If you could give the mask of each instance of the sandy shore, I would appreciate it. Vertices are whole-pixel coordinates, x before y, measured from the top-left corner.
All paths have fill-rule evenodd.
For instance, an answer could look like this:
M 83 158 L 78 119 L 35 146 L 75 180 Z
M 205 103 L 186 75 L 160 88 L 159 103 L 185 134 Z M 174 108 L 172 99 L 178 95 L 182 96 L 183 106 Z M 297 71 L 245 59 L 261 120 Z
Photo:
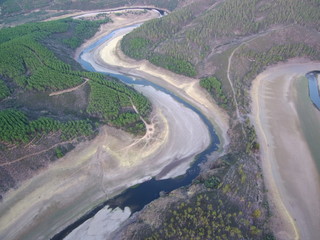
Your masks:
M 276 215 L 274 227 L 276 233 L 277 239 L 300 239 L 307 240 L 320 239 L 320 184 L 319 175 L 312 155 L 301 128 L 300 121 L 295 104 L 297 93 L 295 86 L 295 82 L 301 80 L 305 73 L 312 70 L 320 69 L 320 63 L 310 63 L 290 62 L 292 63 L 283 64 L 270 68 L 258 76 L 254 82 L 251 90 L 252 104 L 253 110 L 252 117 L 261 147 L 263 171 L 267 186 L 271 202 L 274 206 Z
M 110 234 L 120 227 L 120 226 L 125 220 L 129 218 L 131 213 L 130 208 L 127 207 L 123 210 L 117 208 L 113 210 L 107 206 L 101 210 L 92 218 L 88 220 L 77 228 L 72 231 L 64 240 L 109 240 Z
M 97 204 L 117 194 L 131 186 L 149 179 L 153 176 L 158 176 L 162 178 L 174 177 L 183 174 L 196 154 L 203 151 L 210 144 L 210 139 L 206 125 L 202 122 L 197 114 L 176 101 L 171 97 L 150 87 L 137 87 L 138 90 L 143 92 L 152 102 L 154 109 L 151 120 L 153 128 L 146 136 L 138 138 L 122 131 L 108 127 L 102 127 L 98 135 L 94 140 L 82 143 L 57 162 L 53 163 L 50 167 L 24 183 L 17 189 L 10 192 L 5 196 L 0 206 L 0 239 L 48 239 Z M 133 22 L 131 18 L 121 24 L 114 22 L 109 29 L 117 28 Z M 143 21 L 142 16 L 136 14 L 136 22 Z M 150 18 L 158 16 L 151 12 L 146 15 Z M 178 161 L 180 165 L 167 169 Z M 98 33 L 94 40 L 99 37 Z
M 200 87 L 198 79 L 189 78 L 184 76 L 175 74 L 171 72 L 153 65 L 146 60 L 140 61 L 136 61 L 125 56 L 120 49 L 120 42 L 122 38 L 126 33 L 131 31 L 133 29 L 127 29 L 117 34 L 117 36 L 111 39 L 102 45 L 95 51 L 93 60 L 96 64 L 115 71 L 128 73 L 133 76 L 141 77 L 160 85 L 173 92 L 202 111 L 214 125 L 221 142 L 221 149 L 225 149 L 229 142 L 227 131 L 229 128 L 229 118 L 225 111 L 218 107 L 216 103 L 212 99 L 212 98 L 205 90 Z
M 159 12 L 154 10 L 155 11 L 147 11 L 147 13 L 139 15 L 132 14 L 124 15 L 116 16 L 118 15 L 113 14 L 109 16 L 112 20 L 113 22 L 102 25 L 100 29 L 93 37 L 88 40 L 77 49 L 75 53 L 75 58 L 77 58 L 82 51 L 86 48 L 92 43 L 116 29 L 117 29 L 128 26 L 145 22 L 145 21 L 153 19 L 159 17 Z
M 183 174 L 196 154 L 202 151 L 208 146 L 210 139 L 206 126 L 195 113 L 175 101 L 169 96 L 150 87 L 142 87 L 141 91 L 149 97 L 152 96 L 152 104 L 156 106 L 154 116 L 152 120 L 155 129 L 152 135 L 142 141 L 138 138 L 119 130 L 103 126 L 98 136 L 92 141 L 80 144 L 72 151 L 38 175 L 26 182 L 16 190 L 12 191 L 6 195 L 0 206 L 0 239 L 47 239 L 99 202 L 107 199 L 118 194 L 122 191 L 131 186 L 144 181 L 152 176 L 173 177 Z M 163 172 L 166 167 L 181 159 L 185 160 L 176 168 L 172 168 L 168 171 Z

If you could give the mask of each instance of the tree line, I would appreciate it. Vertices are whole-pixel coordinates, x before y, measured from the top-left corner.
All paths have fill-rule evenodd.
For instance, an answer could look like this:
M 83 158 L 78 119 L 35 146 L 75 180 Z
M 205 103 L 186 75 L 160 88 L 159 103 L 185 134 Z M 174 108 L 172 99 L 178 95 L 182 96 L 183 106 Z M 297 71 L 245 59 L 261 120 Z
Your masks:
M 87 120 L 79 120 L 63 122 L 58 121 L 51 118 L 45 117 L 41 117 L 35 120 L 31 120 L 22 112 L 18 110 L 12 109 L 6 109 L 0 111 L 0 141 L 7 143 L 14 144 L 25 144 L 31 141 L 33 138 L 55 132 L 60 133 L 60 137 L 63 141 L 72 139 L 76 137 L 85 136 L 89 136 L 94 133 L 93 126 L 91 122 Z
M 16 84 L 16 86 L 26 91 L 42 91 L 49 92 L 66 89 L 83 83 L 84 79 L 89 79 L 88 105 L 86 111 L 89 116 L 95 118 L 99 121 L 121 128 L 134 133 L 141 133 L 145 131 L 145 128 L 139 117 L 147 117 L 151 110 L 151 104 L 144 96 L 117 80 L 100 74 L 83 71 L 76 71 L 68 64 L 57 58 L 55 54 L 45 46 L 45 40 L 54 34 L 65 33 L 64 36 L 74 35 L 77 39 L 77 46 L 96 32 L 100 25 L 110 20 L 108 19 L 97 21 L 89 21 L 81 20 L 66 19 L 45 23 L 37 23 L 27 24 L 13 28 L 5 28 L 0 30 L 0 75 Z M 3 81 L 0 81 L 0 100 L 10 95 L 10 90 Z M 139 113 L 134 112 L 132 104 L 138 109 Z M 63 44 L 65 38 L 57 39 Z M 62 134 L 68 138 L 68 133 Z M 73 48 L 67 44 L 66 47 Z
M 162 64 L 168 56 L 172 58 L 185 61 L 195 66 L 207 57 L 218 46 L 228 40 L 253 34 L 263 31 L 276 24 L 298 24 L 304 26 L 311 27 L 319 30 L 320 26 L 319 22 L 320 16 L 319 8 L 320 4 L 319 0 L 273 0 L 269 1 L 257 0 L 227 0 L 218 4 L 214 7 L 209 7 L 205 12 L 202 8 L 204 3 L 193 4 L 177 10 L 169 15 L 159 19 L 152 20 L 125 36 L 122 41 L 121 47 L 125 54 L 136 59 L 145 59 L 150 60 L 153 54 L 160 55 L 162 60 L 152 62 L 157 65 L 168 69 L 168 65 Z M 172 62 L 170 71 L 178 72 L 174 66 L 176 62 Z M 182 74 L 189 76 L 188 72 L 183 72 Z M 211 5 L 216 2 L 212 0 Z

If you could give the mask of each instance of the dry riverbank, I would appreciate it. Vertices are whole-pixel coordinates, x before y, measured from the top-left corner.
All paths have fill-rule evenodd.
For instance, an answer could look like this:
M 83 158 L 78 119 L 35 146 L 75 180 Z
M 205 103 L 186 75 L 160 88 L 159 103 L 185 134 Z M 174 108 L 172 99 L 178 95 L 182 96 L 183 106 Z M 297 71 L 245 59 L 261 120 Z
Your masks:
M 115 70 L 119 72 L 125 72 L 131 75 L 144 78 L 168 89 L 192 104 L 202 111 L 214 125 L 221 142 L 221 149 L 225 149 L 229 142 L 227 132 L 229 128 L 229 118 L 226 112 L 221 109 L 212 99 L 212 98 L 205 90 L 200 87 L 198 79 L 194 79 L 175 74 L 169 71 L 153 65 L 146 60 L 138 61 L 129 58 L 123 54 L 120 48 L 120 42 L 122 38 L 127 32 L 131 31 L 131 28 L 118 33 L 115 37 L 114 37 L 99 47 L 95 52 L 93 61 L 96 63 L 97 67 L 102 66 L 111 70 Z
M 312 155 L 301 128 L 300 122 L 295 103 L 297 94 L 294 83 L 308 72 L 320 68 L 320 64 L 316 63 L 308 63 L 292 62 L 294 63 L 281 64 L 270 68 L 258 76 L 254 82 L 251 91 L 252 102 L 253 111 L 252 116 L 255 126 L 261 147 L 263 171 L 271 202 L 275 205 L 275 212 L 279 218 L 275 220 L 275 229 L 278 239 L 298 239 L 311 240 L 320 238 L 319 230 L 320 222 L 320 186 L 319 175 Z
M 138 87 L 138 91 L 143 91 L 151 100 L 154 110 L 150 119 L 153 129 L 149 129 L 148 136 L 136 137 L 122 131 L 108 127 L 102 127 L 98 135 L 94 140 L 81 143 L 72 151 L 33 178 L 23 183 L 19 188 L 8 193 L 0 205 L 0 239 L 48 239 L 100 202 L 118 194 L 129 187 L 150 178 L 151 176 L 168 177 L 173 177 L 183 174 L 196 154 L 203 151 L 210 144 L 210 139 L 206 125 L 202 122 L 197 114 L 176 101 L 171 97 L 150 87 Z M 144 15 L 134 15 L 136 22 L 140 22 L 158 16 L 157 12 L 151 11 Z M 108 30 L 117 28 L 133 23 L 130 16 L 126 21 L 122 20 L 125 16 L 120 16 L 121 23 L 113 22 Z M 87 45 L 101 36 L 99 32 Z

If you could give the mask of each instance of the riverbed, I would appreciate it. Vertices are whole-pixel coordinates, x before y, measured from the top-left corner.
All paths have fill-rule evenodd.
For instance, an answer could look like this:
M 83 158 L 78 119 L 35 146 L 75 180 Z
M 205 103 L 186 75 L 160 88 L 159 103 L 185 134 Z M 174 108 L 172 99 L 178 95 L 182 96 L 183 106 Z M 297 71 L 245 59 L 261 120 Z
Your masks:
M 164 179 L 178 176 L 186 172 L 195 156 L 202 152 L 203 158 L 217 148 L 210 131 L 213 131 L 211 122 L 201 115 L 201 112 L 188 103 L 182 100 L 178 102 L 178 97 L 155 87 L 138 84 L 137 89 L 150 97 L 154 110 L 151 117 L 154 124 L 154 130 L 148 140 L 139 141 L 136 137 L 122 131 L 105 126 L 101 128 L 99 134 L 94 140 L 82 143 L 64 157 L 36 176 L 25 182 L 17 189 L 7 194 L 0 206 L 0 239 L 49 239 L 55 234 L 60 231 L 93 208 L 108 199 L 112 198 L 131 186 L 148 180 L 155 176 Z M 176 180 L 160 183 L 164 186 L 169 186 L 168 191 L 180 186 L 182 181 Z M 199 169 L 195 171 L 190 171 L 182 184 L 188 184 Z M 158 180 L 152 179 L 151 183 Z M 141 190 L 138 186 L 137 191 Z M 204 152 L 210 146 L 209 150 Z

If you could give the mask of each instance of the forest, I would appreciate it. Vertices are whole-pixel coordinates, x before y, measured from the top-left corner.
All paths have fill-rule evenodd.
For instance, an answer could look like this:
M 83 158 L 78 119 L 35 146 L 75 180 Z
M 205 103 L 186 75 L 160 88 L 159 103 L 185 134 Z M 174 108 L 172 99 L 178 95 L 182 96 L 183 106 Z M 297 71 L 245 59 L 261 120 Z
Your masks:
M 68 46 L 73 49 L 75 49 L 81 45 L 85 39 L 87 39 L 94 35 L 99 29 L 100 25 L 103 24 L 110 22 L 111 20 L 109 17 L 105 16 L 103 20 L 89 21 L 77 20 L 73 19 L 69 19 L 70 23 L 69 31 L 68 31 L 71 36 L 63 39 L 63 43 L 64 43 Z
M 242 58 L 244 56 L 251 59 L 250 70 L 246 75 L 244 79 L 251 79 L 257 76 L 257 74 L 261 72 L 265 66 L 266 66 L 295 57 L 299 57 L 308 56 L 311 60 L 316 60 L 320 59 L 320 52 L 306 44 L 302 43 L 289 43 L 287 44 L 283 44 L 272 47 L 266 51 L 262 52 L 259 52 L 244 48 L 242 49 L 241 54 Z
M 139 116 L 147 118 L 151 110 L 151 105 L 147 98 L 123 84 L 113 79 L 105 80 L 103 75 L 92 73 L 90 73 L 91 79 L 89 82 L 91 90 L 89 98 L 89 103 L 87 111 L 90 115 L 98 117 L 107 123 L 114 126 L 123 128 L 130 132 L 137 134 L 141 134 L 145 131 L 145 127 Z M 134 110 L 133 105 L 137 108 L 138 112 L 137 114 Z
M 93 127 L 91 122 L 87 120 L 83 120 L 62 122 L 46 117 L 41 117 L 35 120 L 30 120 L 23 112 L 13 109 L 8 109 L 0 111 L 0 141 L 7 143 L 19 145 L 20 144 L 25 144 L 29 142 L 36 137 L 40 138 L 43 134 L 44 135 L 55 132 L 60 133 L 60 137 L 62 141 L 70 140 L 82 136 L 89 136 L 93 134 Z
M 75 137 L 92 135 L 95 126 L 94 122 L 108 124 L 136 134 L 141 134 L 145 131 L 145 127 L 139 116 L 146 118 L 151 111 L 151 104 L 146 98 L 118 80 L 96 73 L 74 70 L 72 66 L 59 59 L 46 45 L 49 38 L 57 45 L 65 46 L 65 48 L 75 49 L 86 39 L 94 35 L 101 25 L 110 22 L 109 17 L 104 20 L 92 21 L 65 19 L 56 21 L 25 24 L 14 28 L 4 28 L 0 30 L 0 100 L 5 101 L 8 96 L 14 99 L 18 92 L 44 92 L 48 93 L 73 87 L 82 84 L 86 78 L 89 82 L 88 102 L 85 116 L 91 120 L 82 120 L 60 121 L 45 117 L 36 113 L 37 119 L 31 120 L 24 114 L 29 111 L 22 110 L 2 109 L 0 123 L 2 127 L 1 142 L 16 144 L 25 144 L 39 134 L 48 134 L 52 132 L 59 132 L 62 140 L 70 139 Z M 134 111 L 133 105 L 138 109 L 138 113 Z M 51 37 L 59 34 L 61 37 Z
M 214 239 L 218 240 L 255 239 L 275 240 L 272 234 L 263 231 L 260 227 L 259 219 L 261 216 L 261 211 L 258 209 L 253 210 L 249 215 L 239 209 L 239 207 L 234 204 L 225 205 L 223 199 L 225 198 L 224 193 L 220 193 L 215 190 L 196 195 L 187 201 L 183 201 L 177 204 L 167 213 L 162 226 L 158 229 L 151 231 L 144 239 L 148 240 L 165 239 Z
M 162 18 L 153 20 L 145 24 L 128 35 L 123 40 L 121 46 L 122 50 L 129 56 L 136 59 L 146 59 L 150 60 L 153 54 L 161 55 L 163 59 L 170 57 L 186 62 L 198 70 L 202 62 L 216 49 L 239 38 L 265 31 L 272 26 L 282 24 L 297 24 L 308 27 L 313 27 L 319 30 L 319 27 L 314 20 L 320 18 L 320 12 L 318 11 L 320 4 L 318 0 L 274 0 L 270 1 L 254 0 L 226 0 L 214 7 L 210 7 L 216 1 L 198 1 L 174 12 Z M 180 72 L 175 70 L 176 66 L 180 62 L 173 62 L 170 70 L 181 74 L 189 76 L 187 71 Z M 161 61 L 153 61 L 153 64 L 164 67 Z M 203 15 L 199 15 L 202 10 Z
M 123 0 L 119 1 L 111 0 L 74 0 L 70 1 L 66 0 L 18 0 L 1 0 L 0 3 L 1 12 L 0 17 L 0 27 L 3 23 L 6 26 L 11 25 L 22 24 L 22 23 L 39 21 L 53 17 L 73 12 L 75 10 L 97 10 L 115 8 L 126 6 L 153 6 L 170 10 L 174 9 L 186 0 L 160 0 L 162 1 L 154 0 Z
M 202 78 L 200 81 L 200 86 L 206 89 L 217 102 L 219 105 L 225 108 L 228 108 L 228 100 L 224 92 L 223 92 L 221 80 L 220 82 L 216 77 L 212 76 L 210 77 Z

